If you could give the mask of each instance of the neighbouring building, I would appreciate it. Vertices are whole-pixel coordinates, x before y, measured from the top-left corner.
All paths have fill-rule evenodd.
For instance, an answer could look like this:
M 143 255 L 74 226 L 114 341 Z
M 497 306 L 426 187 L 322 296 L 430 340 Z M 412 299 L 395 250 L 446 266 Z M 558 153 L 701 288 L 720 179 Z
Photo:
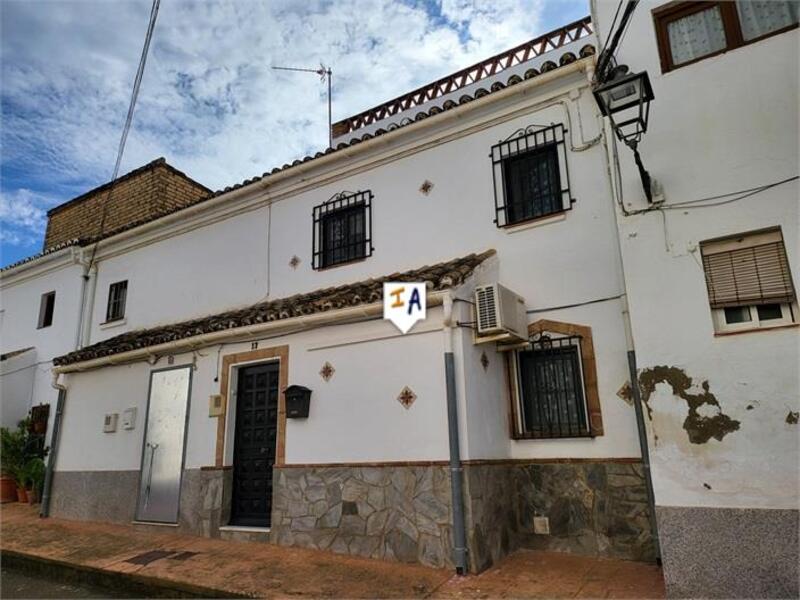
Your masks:
M 615 191 L 620 237 L 642 399 L 645 404 L 659 535 L 668 594 L 675 597 L 798 597 L 800 431 L 798 427 L 800 351 L 796 286 L 800 276 L 798 153 L 798 2 L 645 2 L 639 3 L 616 55 L 619 63 L 649 74 L 654 96 L 648 127 L 639 147 L 644 165 L 664 190 L 660 201 L 648 206 L 630 150 L 621 144 L 611 155 L 623 164 Z M 595 2 L 592 15 L 602 46 L 613 21 L 616 3 Z
M 662 55 L 672 35 L 696 37 L 694 7 L 671 3 L 668 11 L 643 3 L 637 6 L 615 58 L 635 71 L 648 70 L 655 96 L 641 157 L 658 184 L 656 202 L 648 204 L 628 148 L 618 145 L 593 96 L 598 49 L 606 44 L 618 4 L 599 3 L 588 17 L 333 125 L 334 147 L 213 194 L 162 163 L 152 163 L 121 179 L 127 181 L 156 164 L 174 184 L 157 189 L 153 172 L 141 196 L 114 186 L 107 221 L 86 232 L 69 229 L 71 202 L 52 213 L 47 238 L 63 244 L 2 271 L 2 354 L 23 370 L 2 369 L 3 409 L 20 384 L 11 376 L 37 365 L 33 401 L 63 404 L 47 510 L 54 516 L 128 523 L 144 528 L 166 523 L 196 535 L 255 540 L 480 572 L 518 547 L 655 561 L 660 549 L 672 595 L 765 595 L 791 592 L 791 558 L 797 554 L 797 276 L 797 181 L 760 189 L 797 173 L 797 16 L 773 36 L 702 61 Z M 426 282 L 428 317 L 404 335 L 382 318 L 384 281 Z M 760 194 L 714 207 L 696 201 L 753 187 Z M 654 494 L 650 494 L 642 448 L 650 452 Z M 41 320 L 52 322 L 54 337 L 36 337 Z M 509 301 L 502 313 L 484 308 L 495 300 Z M 631 382 L 630 357 L 638 360 L 638 381 Z M 736 538 L 749 540 L 747 548 L 730 548 Z M 715 101 L 724 86 L 732 101 Z M 760 15 L 763 3 L 743 3 Z M 735 574 L 719 566 L 730 557 Z
M 49 211 L 47 228 L 42 253 L 7 266 L 0 273 L 0 351 L 0 390 L 2 394 L 2 426 L 13 427 L 35 406 L 48 406 L 56 400 L 56 391 L 52 386 L 51 359 L 88 343 L 91 325 L 106 321 L 103 316 L 83 314 L 92 309 L 88 297 L 94 280 L 95 264 L 91 278 L 87 276 L 93 242 L 99 237 L 108 237 L 193 203 L 211 194 L 209 190 L 172 167 L 160 158 L 117 179 L 111 195 L 109 184 L 105 184 Z

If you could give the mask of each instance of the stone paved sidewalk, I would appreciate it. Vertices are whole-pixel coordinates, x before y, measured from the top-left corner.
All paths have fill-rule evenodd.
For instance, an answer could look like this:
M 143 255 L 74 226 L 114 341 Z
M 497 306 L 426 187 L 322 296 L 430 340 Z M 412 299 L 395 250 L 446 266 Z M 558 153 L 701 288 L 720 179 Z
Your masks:
M 140 584 L 148 584 L 181 592 L 223 596 L 286 597 L 356 597 L 527 598 L 664 598 L 664 588 L 660 569 L 656 566 L 623 561 L 597 559 L 563 554 L 526 551 L 518 552 L 479 576 L 457 577 L 450 571 L 392 562 L 349 557 L 320 551 L 280 547 L 268 544 L 216 540 L 172 533 L 169 528 L 135 529 L 129 526 L 39 518 L 34 510 L 25 505 L 7 504 L 0 509 L 0 548 L 5 553 L 12 553 L 103 574 L 118 574 Z

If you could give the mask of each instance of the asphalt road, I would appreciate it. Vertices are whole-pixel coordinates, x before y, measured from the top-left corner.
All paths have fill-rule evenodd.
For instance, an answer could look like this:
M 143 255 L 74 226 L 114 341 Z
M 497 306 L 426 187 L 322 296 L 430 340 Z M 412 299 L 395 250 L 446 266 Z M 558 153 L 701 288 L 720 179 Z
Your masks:
M 118 598 L 130 598 L 116 590 L 112 590 L 84 584 L 58 581 L 58 579 L 31 573 L 11 567 L 2 566 L 0 570 L 0 595 L 4 600 L 13 598 L 24 599 Z

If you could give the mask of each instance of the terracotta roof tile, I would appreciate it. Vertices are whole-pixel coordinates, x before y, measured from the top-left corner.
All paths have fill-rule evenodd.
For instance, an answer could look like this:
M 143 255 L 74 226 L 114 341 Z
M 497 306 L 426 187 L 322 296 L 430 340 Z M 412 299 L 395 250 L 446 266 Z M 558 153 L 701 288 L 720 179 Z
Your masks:
M 62 366 L 148 347 L 218 331 L 229 330 L 267 322 L 280 320 L 382 301 L 384 281 L 426 281 L 430 291 L 440 291 L 460 285 L 471 275 L 477 266 L 496 253 L 493 249 L 478 254 L 474 253 L 464 257 L 400 273 L 395 273 L 381 277 L 260 303 L 247 307 L 168 325 L 147 329 L 130 331 L 53 359 L 54 366 Z

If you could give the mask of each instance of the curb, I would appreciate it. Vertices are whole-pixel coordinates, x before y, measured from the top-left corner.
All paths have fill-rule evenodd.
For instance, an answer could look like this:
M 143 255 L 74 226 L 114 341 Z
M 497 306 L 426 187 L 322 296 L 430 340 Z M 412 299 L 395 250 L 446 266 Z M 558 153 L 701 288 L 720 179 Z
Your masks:
M 251 598 L 252 596 L 192 584 L 185 582 L 170 580 L 134 573 L 122 573 L 60 560 L 45 558 L 12 550 L 0 549 L 0 558 L 4 567 L 11 567 L 30 573 L 34 573 L 72 583 L 88 584 L 128 594 L 133 598 Z

